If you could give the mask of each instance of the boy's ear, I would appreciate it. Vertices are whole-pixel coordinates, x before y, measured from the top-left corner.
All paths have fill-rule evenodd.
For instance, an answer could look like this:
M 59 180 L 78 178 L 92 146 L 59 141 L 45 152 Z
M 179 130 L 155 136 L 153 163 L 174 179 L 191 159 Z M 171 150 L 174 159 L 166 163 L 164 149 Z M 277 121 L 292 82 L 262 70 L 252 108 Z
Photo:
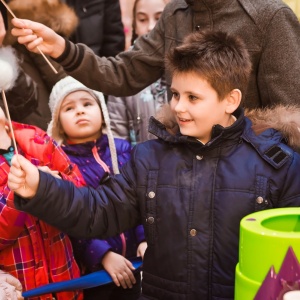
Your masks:
M 242 94 L 240 90 L 238 89 L 234 89 L 227 95 L 226 100 L 227 102 L 226 113 L 232 114 L 239 106 L 241 102 L 242 96 Z

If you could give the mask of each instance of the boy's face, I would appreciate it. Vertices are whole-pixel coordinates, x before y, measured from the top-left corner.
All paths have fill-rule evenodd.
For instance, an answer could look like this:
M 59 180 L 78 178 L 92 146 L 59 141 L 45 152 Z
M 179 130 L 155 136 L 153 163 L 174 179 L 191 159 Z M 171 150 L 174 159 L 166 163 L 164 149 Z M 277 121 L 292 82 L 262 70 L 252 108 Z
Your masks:
M 171 88 L 172 94 L 173 94 L 170 105 L 180 129 L 181 134 L 188 136 L 194 137 L 205 144 L 209 141 L 211 137 L 212 127 L 217 124 L 227 127 L 231 125 L 232 121 L 231 116 L 231 112 L 228 112 L 228 102 L 226 98 L 221 101 L 220 100 L 217 93 L 205 79 L 195 73 L 179 73 L 173 76 Z
M 100 108 L 96 100 L 89 92 L 85 91 L 76 91 L 66 96 L 61 105 L 59 115 L 59 119 L 64 132 L 70 142 L 75 143 L 83 143 L 88 141 L 92 141 L 98 139 L 101 134 L 102 120 L 102 116 Z

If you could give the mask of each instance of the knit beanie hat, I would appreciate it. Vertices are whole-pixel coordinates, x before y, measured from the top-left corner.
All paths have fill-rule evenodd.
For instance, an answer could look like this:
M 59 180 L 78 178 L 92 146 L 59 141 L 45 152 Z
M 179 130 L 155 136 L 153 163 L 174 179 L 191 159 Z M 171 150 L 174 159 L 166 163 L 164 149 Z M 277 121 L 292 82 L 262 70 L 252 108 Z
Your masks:
M 70 76 L 67 76 L 56 83 L 53 88 L 50 95 L 49 102 L 49 107 L 52 115 L 52 119 L 48 126 L 47 131 L 48 135 L 50 136 L 60 145 L 63 143 L 65 138 L 59 121 L 59 114 L 61 105 L 65 97 L 71 93 L 77 91 L 86 91 L 98 100 L 101 108 L 106 126 L 106 131 L 108 138 L 109 146 L 111 154 L 112 161 L 112 165 L 114 174 L 118 174 L 119 172 L 116 149 L 114 140 L 110 125 L 110 121 L 108 112 L 104 97 L 102 93 L 88 88 L 80 82 Z

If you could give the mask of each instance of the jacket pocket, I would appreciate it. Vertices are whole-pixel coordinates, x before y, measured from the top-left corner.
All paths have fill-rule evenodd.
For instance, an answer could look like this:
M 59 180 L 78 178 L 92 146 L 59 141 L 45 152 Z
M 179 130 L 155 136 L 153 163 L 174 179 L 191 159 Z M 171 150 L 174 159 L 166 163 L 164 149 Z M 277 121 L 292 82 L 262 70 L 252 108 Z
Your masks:
M 146 197 L 146 227 L 147 243 L 153 245 L 155 242 L 156 231 L 157 215 L 157 209 L 156 205 L 157 205 L 156 201 L 157 183 L 158 171 L 156 170 L 154 171 L 149 171 L 147 182 Z

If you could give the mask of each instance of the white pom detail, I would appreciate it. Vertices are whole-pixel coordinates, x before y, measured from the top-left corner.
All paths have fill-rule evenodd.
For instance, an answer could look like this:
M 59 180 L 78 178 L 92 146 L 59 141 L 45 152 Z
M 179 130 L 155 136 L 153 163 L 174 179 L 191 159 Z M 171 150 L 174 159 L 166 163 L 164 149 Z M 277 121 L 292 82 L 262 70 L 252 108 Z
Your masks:
M 0 90 L 2 90 L 6 91 L 12 88 L 18 76 L 19 70 L 19 68 L 18 59 L 13 48 L 9 46 L 5 47 L 0 48 Z

